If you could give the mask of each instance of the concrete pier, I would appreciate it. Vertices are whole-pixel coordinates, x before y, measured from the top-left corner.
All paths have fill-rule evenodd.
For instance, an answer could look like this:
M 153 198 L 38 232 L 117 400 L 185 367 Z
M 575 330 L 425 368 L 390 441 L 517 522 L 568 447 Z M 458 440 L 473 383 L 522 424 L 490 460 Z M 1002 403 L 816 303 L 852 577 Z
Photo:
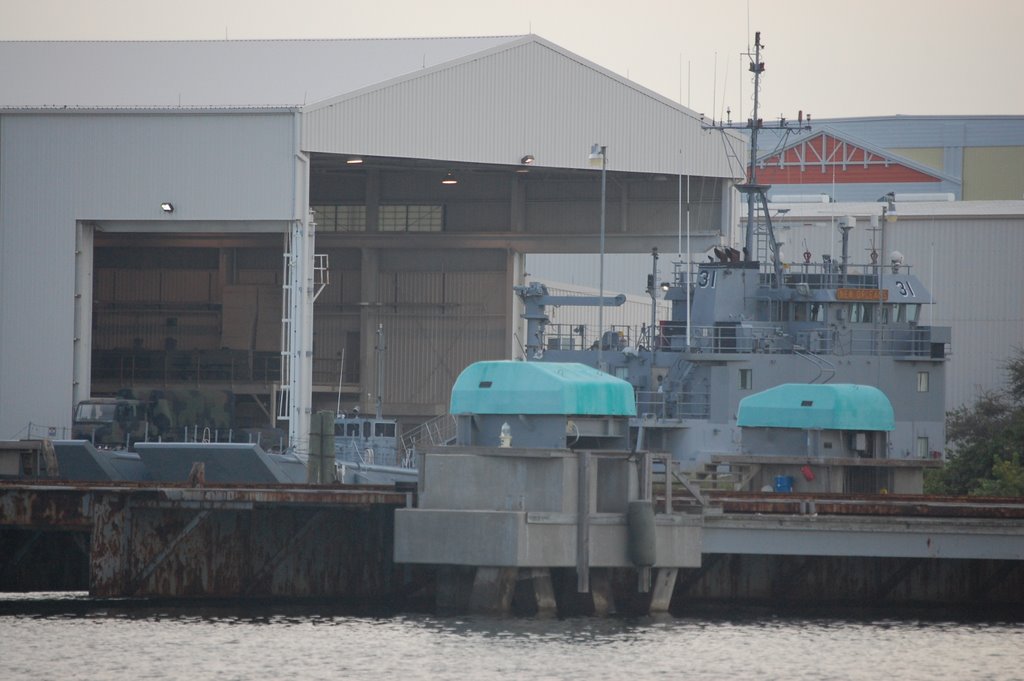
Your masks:
M 801 495 L 712 493 L 699 512 L 665 514 L 664 496 L 656 499 L 658 531 L 679 526 L 701 535 L 696 563 L 664 566 L 659 542 L 653 568 L 628 563 L 623 513 L 591 510 L 591 563 L 582 569 L 573 554 L 578 532 L 573 514 L 512 510 L 517 527 L 514 544 L 528 556 L 553 556 L 531 543 L 561 536 L 564 555 L 552 564 L 399 564 L 394 557 L 409 549 L 395 525 L 415 504 L 415 496 L 386 488 L 329 486 L 195 487 L 175 485 L 0 482 L 0 588 L 9 591 L 89 590 L 95 597 L 183 598 L 328 598 L 389 609 L 434 607 L 443 612 L 509 613 L 536 616 L 684 613 L 702 605 L 765 605 L 777 608 L 835 606 L 891 608 L 949 606 L 1024 610 L 1024 500 L 913 497 L 814 497 Z M 450 550 L 468 537 L 485 537 L 489 524 L 478 534 L 462 536 L 471 525 L 456 525 L 440 538 L 439 556 L 458 557 Z M 580 591 L 580 570 L 585 568 L 587 589 Z M 562 457 L 540 457 L 544 461 L 566 464 Z M 471 512 L 483 521 L 496 512 Z M 570 465 L 570 480 L 581 479 Z

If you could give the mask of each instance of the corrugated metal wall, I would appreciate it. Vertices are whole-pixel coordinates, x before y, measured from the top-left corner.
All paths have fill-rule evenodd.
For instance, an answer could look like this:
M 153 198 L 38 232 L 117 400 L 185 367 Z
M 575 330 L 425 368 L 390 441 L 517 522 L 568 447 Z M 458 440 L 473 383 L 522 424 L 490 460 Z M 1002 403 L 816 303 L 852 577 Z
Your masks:
M 304 112 L 303 148 L 309 151 L 407 157 L 516 165 L 524 154 L 536 154 L 538 166 L 588 168 L 587 156 L 592 143 L 607 145 L 610 170 L 735 177 L 742 175 L 745 141 L 730 135 L 731 143 L 723 144 L 722 134 L 703 131 L 696 115 L 660 96 L 627 83 L 594 66 L 572 58 L 540 42 L 529 42 L 473 60 L 332 103 L 311 107 Z M 726 151 L 727 147 L 736 150 L 734 159 Z
M 447 409 L 451 387 L 461 371 L 473 361 L 507 358 L 506 312 L 511 300 L 502 252 L 461 252 L 406 254 L 389 252 L 387 263 L 378 274 L 379 306 L 371 313 L 373 327 L 383 324 L 387 349 L 384 355 L 384 388 L 382 395 L 391 412 L 397 414 L 419 414 L 444 413 Z M 419 259 L 418 271 L 404 270 L 410 256 Z

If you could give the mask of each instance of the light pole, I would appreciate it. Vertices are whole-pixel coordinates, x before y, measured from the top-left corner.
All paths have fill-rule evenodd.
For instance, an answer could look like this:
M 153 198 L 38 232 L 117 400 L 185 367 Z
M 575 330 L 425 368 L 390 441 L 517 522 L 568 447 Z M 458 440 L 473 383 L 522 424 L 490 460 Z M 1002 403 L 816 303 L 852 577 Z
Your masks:
M 606 201 L 606 189 L 607 147 L 594 143 L 591 148 L 589 159 L 591 166 L 601 165 L 601 195 L 600 218 L 600 232 L 599 289 L 598 324 L 599 329 L 598 346 L 597 368 L 603 371 L 603 343 L 604 271 Z

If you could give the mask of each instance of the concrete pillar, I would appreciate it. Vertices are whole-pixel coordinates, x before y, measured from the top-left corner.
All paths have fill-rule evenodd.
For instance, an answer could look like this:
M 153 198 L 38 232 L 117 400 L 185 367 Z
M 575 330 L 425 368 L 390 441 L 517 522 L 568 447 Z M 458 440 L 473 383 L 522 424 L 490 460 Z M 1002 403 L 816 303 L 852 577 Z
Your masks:
M 649 609 L 651 613 L 662 612 L 667 612 L 669 608 L 674 590 L 679 568 L 659 568 L 654 571 L 654 575 L 651 592 L 651 603 Z
M 595 616 L 606 616 L 616 613 L 615 600 L 611 581 L 608 568 L 595 568 L 590 570 L 590 587 L 591 595 L 593 600 L 594 612 Z
M 497 567 L 478 566 L 473 581 L 468 610 L 472 613 L 485 614 L 505 614 L 509 612 L 516 584 L 517 568 Z
M 550 568 L 524 568 L 519 570 L 518 574 L 514 599 L 517 613 L 532 615 L 542 617 L 552 617 L 557 615 L 557 602 Z

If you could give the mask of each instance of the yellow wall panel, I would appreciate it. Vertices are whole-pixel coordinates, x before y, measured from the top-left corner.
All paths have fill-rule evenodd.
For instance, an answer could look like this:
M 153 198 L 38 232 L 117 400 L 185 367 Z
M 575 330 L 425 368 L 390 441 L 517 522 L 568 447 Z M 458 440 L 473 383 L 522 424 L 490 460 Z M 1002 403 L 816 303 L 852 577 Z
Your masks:
M 893 148 L 888 151 L 939 171 L 944 170 L 944 149 L 940 148 Z
M 1024 198 L 1024 147 L 975 147 L 964 149 L 964 173 L 963 200 L 1019 200 Z

